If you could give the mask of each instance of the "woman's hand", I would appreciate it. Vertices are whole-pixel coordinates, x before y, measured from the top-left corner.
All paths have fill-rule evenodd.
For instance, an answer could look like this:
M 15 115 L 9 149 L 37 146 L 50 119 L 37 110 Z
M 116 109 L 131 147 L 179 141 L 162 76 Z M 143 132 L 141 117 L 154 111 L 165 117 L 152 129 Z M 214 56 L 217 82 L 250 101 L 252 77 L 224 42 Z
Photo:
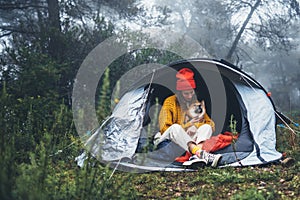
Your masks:
M 194 126 L 190 126 L 186 131 L 186 132 L 189 136 L 193 136 L 196 132 L 197 130 L 196 126 L 192 125 Z
M 196 117 L 191 119 L 189 122 L 192 124 L 201 122 L 203 120 L 203 116 L 200 115 Z

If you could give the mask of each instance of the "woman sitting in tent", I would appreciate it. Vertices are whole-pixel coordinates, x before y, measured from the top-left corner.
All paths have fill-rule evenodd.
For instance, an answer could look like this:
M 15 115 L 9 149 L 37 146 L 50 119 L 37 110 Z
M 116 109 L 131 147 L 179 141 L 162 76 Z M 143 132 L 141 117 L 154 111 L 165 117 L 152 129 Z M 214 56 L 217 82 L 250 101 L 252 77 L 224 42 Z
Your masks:
M 183 165 L 190 166 L 201 166 L 209 164 L 213 167 L 217 166 L 221 156 L 220 154 L 212 154 L 202 150 L 202 146 L 203 142 L 211 137 L 215 127 L 214 123 L 206 112 L 204 101 L 200 103 L 198 101 L 194 90 L 196 87 L 193 71 L 187 68 L 182 68 L 176 75 L 177 81 L 176 86 L 177 94 L 169 97 L 165 100 L 159 115 L 159 126 L 160 132 L 155 137 L 155 144 L 159 146 L 164 140 L 171 140 L 187 151 L 185 156 L 190 156 L 189 160 L 183 163 Z M 201 106 L 198 111 L 201 110 L 196 116 L 191 115 L 189 109 L 197 104 Z

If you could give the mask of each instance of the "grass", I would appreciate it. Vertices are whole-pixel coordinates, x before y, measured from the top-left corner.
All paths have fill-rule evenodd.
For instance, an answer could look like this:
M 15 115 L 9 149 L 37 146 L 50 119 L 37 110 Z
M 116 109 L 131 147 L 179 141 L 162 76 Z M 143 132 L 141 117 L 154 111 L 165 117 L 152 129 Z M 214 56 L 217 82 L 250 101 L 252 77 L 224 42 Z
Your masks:
M 201 169 L 196 172 L 158 172 L 146 174 L 133 174 L 132 183 L 134 188 L 138 191 L 137 195 L 138 199 L 296 199 L 300 197 L 299 190 L 300 183 L 299 176 L 299 161 L 294 166 L 287 168 L 280 165 L 272 165 L 265 167 L 254 167 L 232 168 L 231 167 L 218 169 L 207 168 Z M 119 173 L 114 177 L 117 178 L 125 173 Z

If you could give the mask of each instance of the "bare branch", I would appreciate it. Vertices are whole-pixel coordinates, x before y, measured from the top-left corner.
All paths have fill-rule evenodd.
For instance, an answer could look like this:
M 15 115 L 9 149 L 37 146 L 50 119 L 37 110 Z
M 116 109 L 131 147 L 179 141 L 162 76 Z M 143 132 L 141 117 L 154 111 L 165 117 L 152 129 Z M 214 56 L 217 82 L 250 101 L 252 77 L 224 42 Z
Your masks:
M 251 9 L 246 19 L 243 23 L 243 24 L 236 37 L 226 57 L 227 60 L 231 60 L 233 54 L 242 35 L 246 27 L 254 12 L 259 6 L 261 2 L 261 0 L 257 0 L 255 4 Z
M 39 5 L 33 4 L 13 4 L 3 3 L 1 4 L 0 5 L 0 10 L 10 10 L 21 9 L 36 8 L 42 8 L 46 9 L 48 7 L 46 6 Z
M 0 30 L 1 29 L 5 31 L 10 31 L 11 33 L 10 34 L 14 32 L 18 33 L 22 33 L 33 34 L 36 32 L 25 30 L 14 28 L 10 26 L 0 26 Z
M 249 7 L 253 8 L 254 7 L 251 3 L 243 1 L 240 2 L 242 3 L 249 6 Z
M 1 35 L 0 34 L 0 38 L 8 36 L 12 34 L 13 32 L 14 31 L 10 31 L 8 32 Z

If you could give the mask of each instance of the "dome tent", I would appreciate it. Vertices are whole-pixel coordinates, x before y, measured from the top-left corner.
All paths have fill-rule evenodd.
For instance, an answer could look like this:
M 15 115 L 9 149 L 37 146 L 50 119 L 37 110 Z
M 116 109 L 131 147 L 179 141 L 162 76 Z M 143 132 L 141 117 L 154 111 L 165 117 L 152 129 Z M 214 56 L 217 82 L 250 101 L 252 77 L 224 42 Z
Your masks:
M 242 71 L 233 65 L 224 61 L 220 61 L 207 59 L 193 59 L 189 60 L 180 60 L 158 70 L 139 81 L 126 93 L 122 97 L 110 116 L 93 134 L 87 141 L 85 145 L 88 151 L 95 157 L 101 161 L 116 167 L 121 170 L 152 171 L 171 171 L 186 170 L 182 166 L 173 164 L 174 159 L 184 153 L 183 149 L 174 143 L 170 142 L 160 149 L 151 149 L 147 152 L 139 150 L 145 145 L 145 141 L 153 137 L 157 130 L 152 130 L 148 133 L 148 127 L 156 117 L 151 116 L 151 107 L 158 102 L 161 106 L 164 99 L 175 93 L 176 80 L 175 73 L 183 67 L 191 68 L 195 72 L 196 89 L 196 93 L 199 100 L 205 100 L 207 112 L 216 123 L 216 130 L 213 135 L 221 134 L 227 131 L 231 131 L 229 125 L 232 115 L 237 122 L 236 127 L 239 136 L 235 143 L 230 145 L 215 152 L 222 154 L 222 158 L 218 166 L 244 166 L 265 164 L 278 161 L 282 157 L 281 153 L 276 151 L 276 134 L 275 130 L 276 124 L 276 109 L 271 99 L 265 90 L 258 82 Z

